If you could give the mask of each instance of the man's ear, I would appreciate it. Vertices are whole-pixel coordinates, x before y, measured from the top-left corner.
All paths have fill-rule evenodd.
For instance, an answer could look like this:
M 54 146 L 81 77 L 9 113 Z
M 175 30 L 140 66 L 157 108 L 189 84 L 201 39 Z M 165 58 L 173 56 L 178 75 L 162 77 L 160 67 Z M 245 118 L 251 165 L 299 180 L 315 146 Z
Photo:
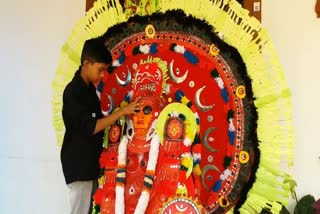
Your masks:
M 85 59 L 83 62 L 83 66 L 86 67 L 88 67 L 88 65 L 92 64 L 89 60 Z

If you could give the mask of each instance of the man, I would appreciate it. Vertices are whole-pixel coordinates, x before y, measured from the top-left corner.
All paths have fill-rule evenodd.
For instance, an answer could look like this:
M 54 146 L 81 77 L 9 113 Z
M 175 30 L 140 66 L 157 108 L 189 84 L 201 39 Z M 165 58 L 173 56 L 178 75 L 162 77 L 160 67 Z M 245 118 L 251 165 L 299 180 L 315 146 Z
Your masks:
M 111 52 L 104 46 L 102 41 L 98 39 L 90 39 L 84 43 L 81 58 L 81 66 L 76 72 L 74 77 L 64 90 L 62 115 L 66 130 L 61 151 L 61 159 L 64 176 L 69 190 L 69 194 L 71 210 L 71 214 L 84 214 L 91 213 L 92 196 L 97 187 L 97 180 L 99 173 L 99 158 L 102 150 L 103 136 L 103 130 L 112 124 L 122 116 L 134 113 L 140 111 L 140 104 L 138 99 L 127 106 L 120 109 L 107 117 L 103 117 L 101 112 L 100 103 L 94 84 L 100 81 L 104 75 L 108 75 L 107 70 L 108 65 L 112 62 Z

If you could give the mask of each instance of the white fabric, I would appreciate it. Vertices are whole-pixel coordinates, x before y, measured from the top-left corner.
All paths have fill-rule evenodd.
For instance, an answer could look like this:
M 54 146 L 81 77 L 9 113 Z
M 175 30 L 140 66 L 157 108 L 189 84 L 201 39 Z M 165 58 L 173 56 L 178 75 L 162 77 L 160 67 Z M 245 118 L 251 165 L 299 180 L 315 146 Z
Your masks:
M 89 181 L 79 181 L 73 182 L 67 185 L 67 186 L 69 190 L 70 213 L 71 214 L 85 214 L 92 213 L 91 206 L 92 208 L 92 197 L 95 192 L 97 188 L 97 181 L 95 180 L 91 180 Z

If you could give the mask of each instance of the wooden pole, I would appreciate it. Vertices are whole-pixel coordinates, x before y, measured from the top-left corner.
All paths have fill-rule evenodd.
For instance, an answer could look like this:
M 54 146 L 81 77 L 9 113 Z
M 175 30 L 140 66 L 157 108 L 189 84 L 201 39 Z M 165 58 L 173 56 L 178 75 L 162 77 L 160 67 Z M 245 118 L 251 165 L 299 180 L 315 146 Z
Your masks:
M 260 0 L 244 0 L 243 3 L 243 7 L 248 10 L 250 15 L 255 17 L 256 18 L 261 22 L 262 3 L 262 1 Z
M 86 0 L 86 11 L 87 11 L 93 7 L 95 0 Z
M 317 18 L 320 18 L 320 0 L 317 0 L 315 8 L 315 11 L 317 15 Z

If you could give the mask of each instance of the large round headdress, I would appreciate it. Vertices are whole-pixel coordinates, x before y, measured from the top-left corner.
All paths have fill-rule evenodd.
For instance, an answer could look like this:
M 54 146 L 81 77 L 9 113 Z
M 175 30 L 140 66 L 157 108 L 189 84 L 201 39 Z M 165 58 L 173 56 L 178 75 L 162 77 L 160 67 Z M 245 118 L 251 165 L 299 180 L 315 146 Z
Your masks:
M 290 93 L 273 46 L 265 30 L 257 20 L 249 16 L 236 0 L 190 0 L 126 1 L 122 4 L 115 0 L 98 0 L 93 7 L 77 25 L 63 48 L 59 67 L 53 84 L 55 91 L 54 99 L 55 123 L 58 141 L 62 142 L 64 127 L 61 118 L 61 94 L 64 87 L 71 78 L 78 66 L 82 46 L 85 40 L 94 37 L 102 37 L 107 47 L 111 50 L 114 61 L 108 70 L 112 73 L 108 80 L 99 84 L 98 88 L 101 94 L 102 110 L 109 111 L 120 104 L 132 88 L 140 88 L 131 97 L 143 96 L 151 91 L 162 94 L 169 103 L 174 101 L 183 103 L 197 112 L 198 117 L 197 121 L 200 126 L 201 159 L 200 163 L 201 177 L 201 194 L 199 200 L 209 212 L 224 213 L 231 209 L 245 213 L 258 213 L 263 210 L 277 213 L 281 208 L 281 204 L 287 205 L 291 186 L 286 181 L 291 178 L 287 173 L 293 159 L 293 133 L 291 113 Z M 168 70 L 168 79 L 162 74 L 163 69 L 158 69 L 160 61 Z M 170 91 L 164 95 L 165 83 L 172 86 Z

